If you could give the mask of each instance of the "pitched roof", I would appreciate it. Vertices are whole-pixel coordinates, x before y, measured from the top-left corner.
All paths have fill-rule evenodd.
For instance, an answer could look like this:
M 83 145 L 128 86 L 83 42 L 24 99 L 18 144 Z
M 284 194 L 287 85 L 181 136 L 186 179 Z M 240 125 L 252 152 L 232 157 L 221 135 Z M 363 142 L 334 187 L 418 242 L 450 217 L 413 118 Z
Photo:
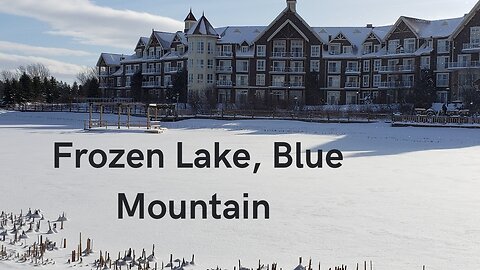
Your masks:
M 187 16 L 184 21 L 186 22 L 189 21 L 197 21 L 193 13 L 192 14 L 192 9 L 190 9 L 190 11 L 188 15 Z
M 124 56 L 121 54 L 103 53 L 100 56 L 100 57 L 97 64 L 98 65 L 103 58 L 103 62 L 104 61 L 106 65 L 112 66 L 116 66 L 120 65 L 120 62 Z
M 228 44 L 241 44 L 245 42 L 252 46 L 254 41 L 260 33 L 262 33 L 266 27 L 264 26 L 227 26 L 229 27 L 218 28 L 216 29 L 218 33 L 220 33 L 220 37 L 219 43 Z
M 215 29 L 204 15 L 200 18 L 200 19 L 187 33 L 187 35 L 203 35 L 214 36 L 218 37 L 219 35 Z
M 162 47 L 166 49 L 171 47 L 171 45 L 175 37 L 176 33 L 162 32 L 158 31 L 154 31 L 153 34 L 158 41 Z
M 439 37 L 446 37 L 450 36 L 461 23 L 463 21 L 464 17 L 448 19 L 436 20 L 425 20 L 416 18 L 406 17 L 402 17 L 416 33 L 420 38 Z

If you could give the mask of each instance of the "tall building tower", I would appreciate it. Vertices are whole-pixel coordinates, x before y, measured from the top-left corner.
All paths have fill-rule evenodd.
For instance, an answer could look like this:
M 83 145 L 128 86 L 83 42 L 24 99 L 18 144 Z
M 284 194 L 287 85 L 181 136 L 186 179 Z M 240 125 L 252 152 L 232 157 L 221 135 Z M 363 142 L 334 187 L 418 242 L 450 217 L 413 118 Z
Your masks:
M 219 35 L 206 17 L 203 15 L 196 24 L 189 29 L 187 33 L 188 45 L 189 46 L 188 75 L 189 94 L 193 92 L 201 94 L 208 90 L 213 90 L 215 82 L 215 59 L 216 45 Z
M 195 25 L 197 21 L 193 13 L 191 8 L 190 11 L 185 20 L 184 21 L 185 24 L 184 33 L 186 33 Z

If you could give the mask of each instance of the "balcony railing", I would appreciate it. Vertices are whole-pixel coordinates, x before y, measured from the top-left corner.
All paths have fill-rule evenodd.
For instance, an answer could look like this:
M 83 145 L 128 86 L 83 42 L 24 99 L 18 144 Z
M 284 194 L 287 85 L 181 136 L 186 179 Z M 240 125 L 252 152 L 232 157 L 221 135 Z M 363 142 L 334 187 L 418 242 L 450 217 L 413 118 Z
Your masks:
M 234 84 L 233 83 L 232 81 L 217 81 L 216 84 L 217 86 L 230 87 Z
M 233 52 L 229 51 L 217 51 L 217 56 L 220 57 L 233 57 Z
M 378 84 L 378 88 L 384 89 L 409 88 L 413 88 L 414 84 L 412 81 L 392 81 L 390 82 L 381 82 Z
M 463 46 L 463 50 L 466 51 L 480 51 L 480 43 L 464 43 Z
M 167 73 L 173 73 L 178 72 L 178 67 L 164 67 L 164 72 Z
M 232 67 L 230 66 L 217 66 L 216 69 L 217 72 L 222 72 L 231 73 L 232 71 Z
M 359 89 L 360 87 L 360 82 L 356 81 L 353 81 L 349 82 L 345 82 L 345 88 L 348 89 Z
M 395 73 L 410 72 L 414 72 L 415 70 L 413 65 L 397 65 L 393 66 L 382 66 L 379 68 L 379 72 L 382 73 Z
M 99 74 L 101 76 L 109 76 L 110 74 L 110 72 L 108 71 L 100 71 Z
M 271 72 L 286 73 L 301 73 L 305 72 L 305 68 L 303 67 L 272 67 L 271 70 Z
M 272 82 L 271 85 L 273 87 L 290 88 L 300 87 L 304 87 L 305 86 L 304 82 Z
M 480 68 L 480 62 L 478 61 L 464 61 L 462 62 L 449 62 L 448 65 L 448 69 L 458 69 L 475 68 Z
M 127 75 L 131 75 L 136 73 L 138 70 L 133 70 L 129 69 L 131 70 L 126 70 L 125 74 Z
M 160 73 L 160 70 L 155 68 L 148 68 L 142 73 L 145 74 L 151 74 Z
M 400 49 L 392 50 L 387 50 L 386 54 L 389 55 L 398 55 L 407 54 L 411 54 L 415 53 L 416 49 L 416 48 L 405 49 L 403 48 L 398 48 Z
M 347 67 L 345 73 L 348 74 L 359 74 L 361 72 L 359 67 Z
M 303 58 L 304 56 L 304 52 L 272 52 L 272 57 L 275 58 Z
M 151 82 L 143 82 L 142 85 L 144 87 L 159 87 L 161 86 L 160 82 L 153 81 Z

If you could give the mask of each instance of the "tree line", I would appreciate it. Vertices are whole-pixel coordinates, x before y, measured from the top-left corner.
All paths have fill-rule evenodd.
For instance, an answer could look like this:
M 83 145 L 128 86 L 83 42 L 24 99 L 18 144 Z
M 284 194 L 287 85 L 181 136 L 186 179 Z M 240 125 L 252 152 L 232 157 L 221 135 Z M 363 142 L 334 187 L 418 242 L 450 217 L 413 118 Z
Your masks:
M 90 97 L 101 97 L 98 79 L 94 69 L 85 70 L 77 75 L 77 80 L 72 85 L 55 78 L 47 67 L 41 64 L 32 64 L 27 66 L 21 66 L 13 71 L 0 71 L 0 98 L 4 104 L 20 104 L 28 102 L 61 103 L 70 103 L 79 98 Z

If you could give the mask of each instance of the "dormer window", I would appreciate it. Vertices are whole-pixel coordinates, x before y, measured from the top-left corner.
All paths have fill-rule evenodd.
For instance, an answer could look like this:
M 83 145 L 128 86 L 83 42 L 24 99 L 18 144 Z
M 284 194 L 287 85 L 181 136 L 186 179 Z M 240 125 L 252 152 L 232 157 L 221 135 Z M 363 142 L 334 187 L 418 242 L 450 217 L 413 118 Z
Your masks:
M 353 52 L 353 47 L 351 46 L 343 46 L 343 54 L 352 54 Z
M 373 46 L 371 42 L 368 42 L 364 44 L 363 47 L 363 54 L 369 54 L 373 52 Z
M 416 39 L 414 38 L 404 39 L 404 49 L 405 53 L 414 53 L 416 50 Z
M 249 47 L 247 46 L 241 46 L 241 52 L 243 53 L 247 53 L 249 49 Z
M 388 53 L 390 54 L 394 54 L 398 53 L 398 52 L 400 45 L 400 40 L 389 40 L 388 43 Z
M 329 45 L 329 54 L 334 55 L 339 55 L 341 52 L 341 45 L 337 43 L 333 43 Z

